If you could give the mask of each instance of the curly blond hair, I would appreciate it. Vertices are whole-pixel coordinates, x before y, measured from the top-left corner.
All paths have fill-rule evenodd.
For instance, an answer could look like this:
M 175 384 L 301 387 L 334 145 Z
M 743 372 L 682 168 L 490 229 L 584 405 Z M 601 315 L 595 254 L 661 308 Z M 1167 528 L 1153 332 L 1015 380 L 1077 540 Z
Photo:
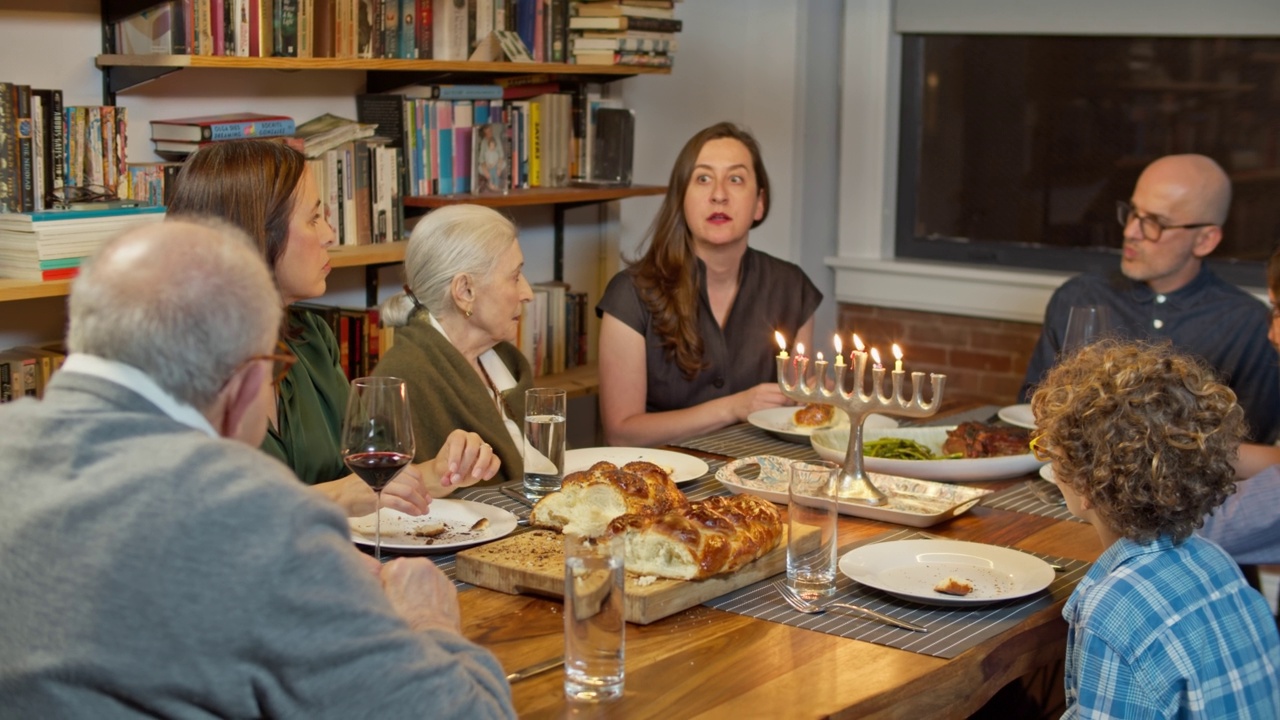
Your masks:
M 1143 543 L 1168 534 L 1178 543 L 1203 524 L 1203 518 L 1235 490 L 1235 474 L 1231 463 L 1247 429 L 1233 390 L 1220 383 L 1206 365 L 1163 346 L 1103 341 L 1087 346 L 1052 368 L 1031 398 L 1038 431 L 1037 445 L 1050 457 L 1057 479 L 1091 502 L 1099 516 L 1119 535 Z

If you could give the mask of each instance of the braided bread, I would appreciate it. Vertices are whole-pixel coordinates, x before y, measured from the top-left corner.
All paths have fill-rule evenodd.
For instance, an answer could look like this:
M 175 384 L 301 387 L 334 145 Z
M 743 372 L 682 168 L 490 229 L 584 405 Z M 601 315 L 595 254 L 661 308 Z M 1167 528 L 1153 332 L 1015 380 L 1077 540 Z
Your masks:
M 777 546 L 782 536 L 782 521 L 778 510 L 771 502 L 751 495 L 739 495 L 731 497 L 715 496 L 660 515 L 627 514 L 615 519 L 608 526 L 609 534 L 625 536 L 625 562 L 628 573 L 679 579 L 700 579 L 736 570 L 766 554 Z
M 604 533 L 610 521 L 625 514 L 660 515 L 688 505 L 688 501 L 663 469 L 652 463 L 640 461 L 629 462 L 621 468 L 602 460 L 587 470 L 570 474 L 564 478 L 561 490 L 543 497 L 534 507 L 530 515 L 530 525 L 596 538 Z

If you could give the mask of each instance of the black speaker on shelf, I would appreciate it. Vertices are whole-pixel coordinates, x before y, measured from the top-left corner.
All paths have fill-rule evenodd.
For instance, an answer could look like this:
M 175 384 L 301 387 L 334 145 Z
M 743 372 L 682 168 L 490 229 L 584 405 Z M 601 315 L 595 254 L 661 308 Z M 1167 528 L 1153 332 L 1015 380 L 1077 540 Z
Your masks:
M 591 181 L 613 185 L 629 186 L 632 181 L 635 123 L 634 111 L 629 109 L 609 108 L 599 108 L 596 112 L 596 129 Z

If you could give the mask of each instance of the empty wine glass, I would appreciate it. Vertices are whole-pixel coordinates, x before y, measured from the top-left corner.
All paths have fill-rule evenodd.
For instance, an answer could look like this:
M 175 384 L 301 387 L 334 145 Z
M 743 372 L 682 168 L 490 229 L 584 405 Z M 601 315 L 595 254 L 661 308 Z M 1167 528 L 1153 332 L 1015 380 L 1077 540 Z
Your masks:
M 375 491 L 375 557 L 381 561 L 381 538 L 380 534 L 381 490 L 414 458 L 415 446 L 405 381 L 399 378 L 383 377 L 363 377 L 353 380 L 345 414 L 341 439 L 342 453 L 346 466 L 369 485 Z
M 1109 310 L 1103 306 L 1077 306 L 1070 309 L 1066 328 L 1061 349 L 1061 356 L 1066 356 L 1072 354 L 1086 345 L 1098 339 L 1111 330 Z

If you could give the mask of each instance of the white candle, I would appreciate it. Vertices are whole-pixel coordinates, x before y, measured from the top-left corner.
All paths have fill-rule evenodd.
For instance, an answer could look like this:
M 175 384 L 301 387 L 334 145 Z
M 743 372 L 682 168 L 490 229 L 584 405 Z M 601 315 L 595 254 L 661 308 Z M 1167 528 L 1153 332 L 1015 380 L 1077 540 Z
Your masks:
M 786 348 L 786 342 L 780 332 L 775 331 L 775 339 L 780 348 L 778 359 L 784 360 L 789 357 Z
M 892 346 L 892 352 L 895 358 L 895 363 L 894 372 L 903 372 L 903 353 L 898 344 L 894 343 Z
M 836 356 L 835 367 L 844 367 L 845 363 L 842 353 L 842 344 L 838 333 L 833 336 L 833 342 Z
M 873 347 L 870 351 L 870 355 L 872 360 L 874 364 L 874 369 L 881 369 L 882 367 L 881 359 L 877 349 Z

